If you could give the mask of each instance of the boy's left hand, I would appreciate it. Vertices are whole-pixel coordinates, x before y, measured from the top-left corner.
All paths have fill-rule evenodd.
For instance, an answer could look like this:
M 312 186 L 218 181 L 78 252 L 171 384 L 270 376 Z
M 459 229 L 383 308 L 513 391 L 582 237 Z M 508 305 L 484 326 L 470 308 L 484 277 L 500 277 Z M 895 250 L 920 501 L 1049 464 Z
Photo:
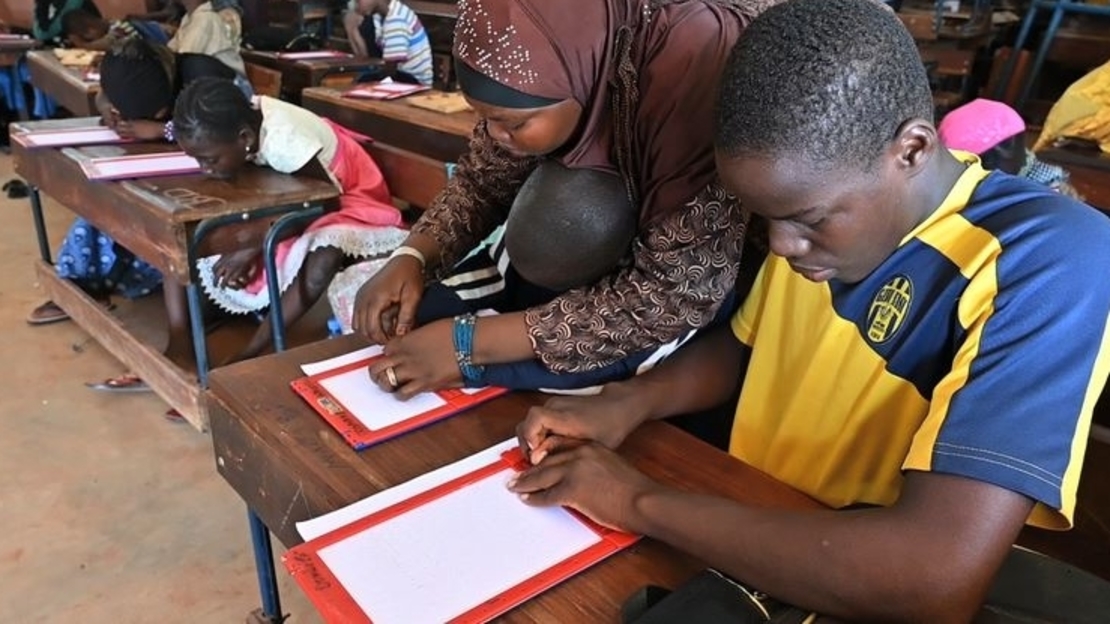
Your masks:
M 439 320 L 392 339 L 385 344 L 383 355 L 369 367 L 370 378 L 383 390 L 393 393 L 401 400 L 406 400 L 419 393 L 455 387 L 462 387 L 463 381 L 456 359 L 453 340 L 453 318 Z M 392 379 L 387 370 L 393 370 Z
M 520 473 L 507 484 L 509 490 L 518 494 L 526 504 L 538 506 L 562 505 L 575 509 L 601 525 L 619 530 L 640 533 L 634 503 L 644 493 L 663 487 L 638 471 L 616 453 L 596 443 L 583 443 L 570 449 L 548 455 L 537 465 Z

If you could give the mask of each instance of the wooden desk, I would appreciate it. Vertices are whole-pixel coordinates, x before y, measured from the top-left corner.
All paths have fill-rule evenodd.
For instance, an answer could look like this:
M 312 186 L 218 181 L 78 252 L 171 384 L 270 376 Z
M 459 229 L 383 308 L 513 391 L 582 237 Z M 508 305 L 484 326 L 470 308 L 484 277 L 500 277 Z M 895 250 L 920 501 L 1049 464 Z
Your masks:
M 396 147 L 445 162 L 455 162 L 467 151 L 469 139 L 478 120 L 476 113 L 469 111 L 447 114 L 412 106 L 403 98 L 388 101 L 348 98 L 342 97 L 342 91 L 328 88 L 310 88 L 303 91 L 302 103 L 304 107 L 347 127 Z
M 29 117 L 27 101 L 23 90 L 22 79 L 19 70 L 20 63 L 26 53 L 37 46 L 38 42 L 33 39 L 0 39 L 0 67 L 8 70 L 15 101 L 7 103 L 15 110 L 21 120 L 25 120 Z
M 1070 182 L 1089 204 L 1105 212 L 1110 213 L 1110 155 L 1094 150 L 1086 150 L 1051 148 L 1037 152 L 1037 157 L 1047 163 L 1063 167 L 1070 175 Z
M 211 427 L 218 471 L 285 545 L 301 543 L 293 524 L 346 505 L 510 438 L 529 407 L 545 399 L 540 394 L 512 393 L 458 416 L 361 452 L 355 452 L 289 388 L 289 381 L 302 375 L 298 365 L 349 352 L 362 344 L 358 338 L 347 336 L 236 364 L 212 372 L 208 396 Z M 702 562 L 649 538 L 508 613 L 508 622 L 617 622 L 621 602 L 644 584 L 675 586 L 705 566 Z M 665 423 L 650 423 L 631 436 L 620 451 L 652 478 L 694 491 L 718 494 L 756 505 L 818 510 L 822 505 L 704 443 Z
M 79 70 L 63 65 L 51 50 L 35 50 L 27 53 L 28 62 L 32 83 L 77 117 L 93 116 L 98 113 L 95 100 L 100 88 L 98 82 L 85 81 Z
M 301 93 L 305 88 L 319 86 L 325 78 L 340 74 L 355 74 L 380 65 L 380 59 L 361 59 L 354 57 L 294 60 L 281 57 L 278 52 L 270 52 L 243 50 L 242 55 L 245 62 L 256 64 L 282 73 L 282 91 L 285 98 L 295 103 L 301 103 Z
M 155 347 L 138 339 L 123 322 L 100 306 L 70 281 L 58 277 L 53 266 L 39 199 L 40 189 L 161 271 L 167 281 L 186 285 L 199 312 L 200 295 L 195 273 L 196 246 L 208 231 L 221 225 L 282 214 L 320 204 L 336 197 L 338 192 L 330 183 L 286 175 L 261 167 L 247 167 L 233 183 L 200 175 L 163 177 L 115 182 L 88 181 L 78 166 L 79 159 L 100 155 L 162 152 L 176 149 L 168 144 L 143 144 L 55 149 L 43 148 L 29 149 L 12 140 L 13 169 L 32 186 L 31 203 L 39 239 L 41 259 L 35 269 L 51 298 L 117 358 L 142 376 L 149 386 L 201 431 L 208 425 L 200 394 L 208 372 L 203 320 L 194 313 L 192 323 L 199 375 L 178 368 Z M 35 129 L 87 125 L 88 118 L 12 124 L 12 136 Z

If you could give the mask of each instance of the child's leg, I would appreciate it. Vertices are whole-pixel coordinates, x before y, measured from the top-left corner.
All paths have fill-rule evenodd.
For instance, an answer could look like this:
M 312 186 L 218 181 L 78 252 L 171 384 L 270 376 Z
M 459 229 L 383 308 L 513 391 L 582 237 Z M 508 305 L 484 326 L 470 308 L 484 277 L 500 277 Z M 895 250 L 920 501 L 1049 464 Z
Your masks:
M 184 286 L 171 281 L 166 281 L 163 285 L 163 295 L 167 318 L 169 336 L 167 346 L 164 353 L 167 358 L 183 369 L 188 370 L 196 367 L 187 299 Z
M 299 272 L 281 298 L 282 314 L 286 328 L 303 316 L 323 295 L 332 279 L 342 266 L 344 256 L 341 250 L 331 247 L 325 247 L 313 251 L 307 255 Z M 270 314 L 266 319 L 262 322 L 246 347 L 228 363 L 254 357 L 258 355 L 271 344 L 272 329 Z

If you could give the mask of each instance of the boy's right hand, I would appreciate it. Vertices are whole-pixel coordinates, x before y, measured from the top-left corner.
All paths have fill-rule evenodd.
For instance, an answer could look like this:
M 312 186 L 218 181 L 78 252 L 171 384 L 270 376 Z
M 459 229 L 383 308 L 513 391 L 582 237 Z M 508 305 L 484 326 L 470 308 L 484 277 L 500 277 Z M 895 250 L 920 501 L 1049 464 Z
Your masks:
M 394 258 L 360 288 L 356 296 L 352 317 L 352 328 L 374 344 L 384 344 L 394 337 L 405 334 L 414 327 L 417 307 L 422 297 L 425 283 L 423 268 L 418 259 L 403 255 Z
M 599 395 L 587 396 L 560 396 L 549 399 L 544 405 L 530 408 L 527 417 L 516 427 L 517 435 L 521 450 L 534 466 L 546 457 L 582 440 L 597 442 L 613 450 L 646 419 L 646 415 L 635 403 L 634 394 L 628 391 L 625 383 L 607 384 Z

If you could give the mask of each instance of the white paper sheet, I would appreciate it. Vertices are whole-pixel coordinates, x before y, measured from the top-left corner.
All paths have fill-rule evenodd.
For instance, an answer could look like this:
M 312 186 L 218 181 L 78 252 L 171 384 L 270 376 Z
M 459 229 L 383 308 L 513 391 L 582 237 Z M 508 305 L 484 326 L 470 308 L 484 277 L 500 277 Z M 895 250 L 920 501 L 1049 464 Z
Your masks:
M 563 508 L 531 508 L 504 487 L 514 471 L 507 469 L 386 521 L 318 551 L 321 558 L 359 606 L 377 624 L 404 624 L 441 623 L 465 612 L 599 542 L 602 538 Z
M 516 439 L 509 439 L 503 442 L 458 461 L 429 472 L 408 481 L 316 518 L 297 523 L 296 528 L 303 539 L 310 540 L 375 512 L 414 495 L 496 461 L 503 452 L 517 446 Z
M 291 52 L 283 53 L 279 53 L 279 57 L 284 59 L 295 60 L 327 59 L 330 58 L 351 58 L 353 55 L 332 50 L 322 50 L 318 51 Z
M 37 147 L 68 146 L 73 146 L 106 143 L 117 143 L 125 140 L 109 128 L 101 126 L 89 128 L 78 128 L 70 130 L 44 131 L 30 132 L 14 137 L 25 145 Z
M 107 180 L 175 174 L 201 171 L 199 163 L 184 152 L 134 157 L 129 156 L 113 158 L 94 159 L 81 163 L 82 168 L 90 179 L 103 179 Z
M 346 411 L 371 430 L 378 430 L 445 405 L 448 402 L 438 395 L 430 392 L 418 394 L 405 401 L 400 400 L 392 394 L 381 389 L 372 381 L 366 368 L 360 367 L 353 370 L 321 380 L 320 385 L 348 410 Z
M 379 355 L 383 351 L 383 347 L 379 345 L 375 345 L 351 352 L 347 354 L 320 361 L 302 364 L 301 369 L 307 375 L 315 375 L 326 371 L 335 369 L 351 363 Z

